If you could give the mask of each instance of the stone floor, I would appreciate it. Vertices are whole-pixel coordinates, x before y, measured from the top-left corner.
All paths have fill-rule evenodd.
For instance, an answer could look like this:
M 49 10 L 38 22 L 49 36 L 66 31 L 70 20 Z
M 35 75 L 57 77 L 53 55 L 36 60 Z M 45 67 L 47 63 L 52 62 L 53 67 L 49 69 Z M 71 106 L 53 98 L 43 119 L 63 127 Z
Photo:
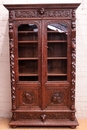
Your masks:
M 70 130 L 70 129 L 68 126 L 67 128 L 63 127 L 18 127 L 14 129 L 19 130 L 49 130 L 47 129 L 52 130 Z M 14 130 L 8 126 L 9 119 L 7 119 L 1 118 L 0 121 L 0 130 Z M 80 126 L 77 126 L 76 130 L 87 130 L 87 118 L 85 119 L 78 119 L 79 125 Z

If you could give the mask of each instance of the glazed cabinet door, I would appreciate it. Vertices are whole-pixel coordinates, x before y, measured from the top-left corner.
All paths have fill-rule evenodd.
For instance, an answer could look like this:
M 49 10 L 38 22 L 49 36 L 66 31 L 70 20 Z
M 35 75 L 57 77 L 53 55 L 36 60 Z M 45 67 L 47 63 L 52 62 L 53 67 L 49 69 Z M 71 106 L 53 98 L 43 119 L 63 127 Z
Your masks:
M 68 22 L 64 20 L 44 20 L 43 23 L 44 26 L 43 30 L 45 33 L 44 32 L 43 45 L 43 53 L 44 51 L 43 60 L 43 78 L 43 92 L 44 90 L 43 108 L 47 110 L 69 110 L 70 106 L 70 93 L 71 73 L 71 51 L 70 34 L 70 24 L 69 20 Z
M 31 109 L 32 107 L 32 111 L 34 108 L 34 110 L 41 109 L 41 32 L 40 28 L 41 24 L 41 21 L 29 21 L 31 20 L 24 22 L 17 22 L 16 27 L 15 33 L 17 34 L 17 39 L 15 36 L 15 40 L 16 46 L 15 44 L 15 49 L 17 53 L 15 54 L 16 58 L 16 60 L 15 62 L 17 66 L 16 67 L 16 85 L 17 101 L 17 109 L 25 109 L 25 111 L 27 111 Z

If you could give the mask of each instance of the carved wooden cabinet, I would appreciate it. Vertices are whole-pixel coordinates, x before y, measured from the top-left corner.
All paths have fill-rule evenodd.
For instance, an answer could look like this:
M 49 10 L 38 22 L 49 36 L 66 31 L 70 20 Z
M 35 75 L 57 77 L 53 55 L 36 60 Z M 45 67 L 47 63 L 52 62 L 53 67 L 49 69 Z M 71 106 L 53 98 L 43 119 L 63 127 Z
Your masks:
M 12 109 L 12 117 L 11 122 L 8 124 L 13 127 L 20 126 L 69 126 L 74 129 L 78 124 L 75 115 L 76 110 L 75 109 L 75 78 L 76 56 L 76 40 L 75 36 L 76 34 L 75 15 L 75 11 L 79 4 L 32 4 L 28 5 L 4 5 L 9 11 L 9 34 L 10 56 L 10 61 L 11 83 Z

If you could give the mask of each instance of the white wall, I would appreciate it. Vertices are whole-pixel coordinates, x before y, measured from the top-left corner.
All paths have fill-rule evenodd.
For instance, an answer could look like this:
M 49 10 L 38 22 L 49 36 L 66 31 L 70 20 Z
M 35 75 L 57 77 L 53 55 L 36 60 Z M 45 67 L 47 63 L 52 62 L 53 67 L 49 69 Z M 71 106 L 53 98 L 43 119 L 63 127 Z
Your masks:
M 78 118 L 87 117 L 87 42 L 86 44 L 87 40 L 87 0 L 73 0 L 73 3 L 81 2 L 81 4 L 79 8 L 78 8 L 76 12 L 77 16 L 76 25 L 77 23 L 77 31 L 76 36 L 77 34 L 76 42 L 77 40 L 76 50 L 76 54 L 77 58 L 76 63 L 76 100 L 76 105 L 77 113 L 76 113 Z M 7 4 L 5 3 L 11 4 L 15 3 L 13 4 L 20 3 L 18 4 L 28 3 L 28 5 L 31 1 L 29 0 L 0 0 L 0 117 L 10 117 L 11 115 L 11 111 L 10 113 L 11 107 L 11 97 L 10 80 L 10 70 L 9 65 L 9 46 L 8 29 L 8 11 L 4 8 L 2 4 Z M 60 3 L 60 0 L 50 2 L 50 0 L 46 1 L 46 0 L 44 1 L 32 0 L 32 4 L 33 3 Z M 66 4 L 67 3 L 72 3 L 72 0 L 66 0 Z M 61 0 L 61 3 L 64 3 L 65 1 L 65 0 Z

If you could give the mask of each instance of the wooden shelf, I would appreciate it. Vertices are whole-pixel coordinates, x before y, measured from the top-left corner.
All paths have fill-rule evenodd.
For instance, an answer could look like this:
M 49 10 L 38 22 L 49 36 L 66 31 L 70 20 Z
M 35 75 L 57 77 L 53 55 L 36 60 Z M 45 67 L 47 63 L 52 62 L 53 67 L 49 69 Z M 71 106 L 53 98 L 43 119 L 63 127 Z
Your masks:
M 47 31 L 47 33 L 57 33 L 62 34 L 66 34 L 66 32 L 63 32 L 61 33 L 57 31 Z
M 38 43 L 38 41 L 18 41 L 18 43 Z
M 60 42 L 58 43 L 62 42 L 65 43 L 63 42 L 67 42 L 67 40 L 50 40 L 46 42 L 51 43 L 55 43 L 53 42 L 57 43 Z
M 18 33 L 25 33 L 23 34 L 32 33 L 37 33 L 39 32 L 29 31 L 18 31 Z
M 38 74 L 31 74 L 22 73 L 18 74 L 18 76 L 38 76 Z
M 58 74 L 52 73 L 48 73 L 47 76 L 67 76 L 67 74 Z
M 51 60 L 62 59 L 67 59 L 67 57 L 49 57 L 46 59 Z
M 38 58 L 34 58 L 33 57 L 29 58 L 18 58 L 18 60 L 38 60 Z

